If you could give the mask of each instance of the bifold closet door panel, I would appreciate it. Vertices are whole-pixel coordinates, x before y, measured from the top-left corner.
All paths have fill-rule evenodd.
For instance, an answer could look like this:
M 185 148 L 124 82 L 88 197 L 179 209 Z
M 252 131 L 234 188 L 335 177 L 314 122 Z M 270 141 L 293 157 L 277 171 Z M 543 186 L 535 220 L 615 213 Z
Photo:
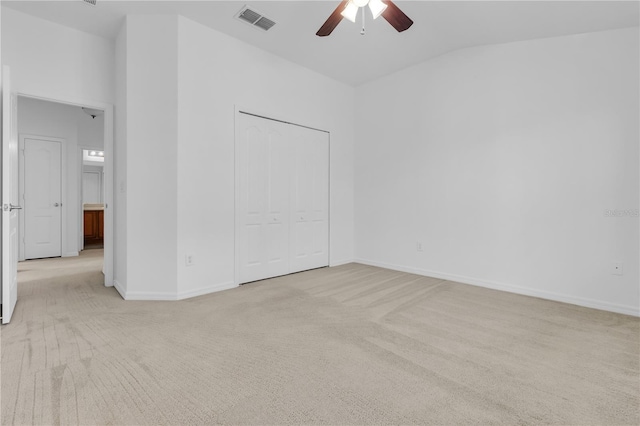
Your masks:
M 290 272 L 289 261 L 289 196 L 289 166 L 291 154 L 285 124 L 244 114 L 240 114 L 240 120 L 238 140 L 239 146 L 239 209 L 237 213 L 239 240 L 239 282 L 243 283 L 286 274 Z
M 329 135 L 325 132 L 295 126 L 292 130 L 291 199 L 291 230 L 290 235 L 291 273 L 325 266 L 329 265 L 329 211 Z

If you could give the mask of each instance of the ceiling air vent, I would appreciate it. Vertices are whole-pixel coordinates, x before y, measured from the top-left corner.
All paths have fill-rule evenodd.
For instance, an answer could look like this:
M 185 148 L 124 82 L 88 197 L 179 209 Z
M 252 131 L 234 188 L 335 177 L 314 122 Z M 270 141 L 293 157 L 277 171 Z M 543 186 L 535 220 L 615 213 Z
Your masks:
M 275 25 L 274 21 L 264 16 L 260 13 L 253 9 L 252 9 L 245 5 L 236 16 L 236 18 L 256 28 L 259 28 L 266 31 Z
M 96 6 L 97 2 L 97 0 L 82 0 L 86 3 L 93 6 Z

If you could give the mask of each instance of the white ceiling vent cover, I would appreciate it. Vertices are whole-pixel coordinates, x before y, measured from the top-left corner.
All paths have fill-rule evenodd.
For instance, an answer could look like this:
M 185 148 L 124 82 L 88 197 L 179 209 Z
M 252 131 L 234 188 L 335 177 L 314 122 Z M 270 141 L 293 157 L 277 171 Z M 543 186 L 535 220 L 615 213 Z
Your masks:
M 245 5 L 239 12 L 236 16 L 237 19 L 250 25 L 256 28 L 259 28 L 265 31 L 269 30 L 272 27 L 276 24 L 274 21 L 266 17 L 256 10 Z
M 82 0 L 86 3 L 93 6 L 96 6 L 97 2 L 97 0 Z

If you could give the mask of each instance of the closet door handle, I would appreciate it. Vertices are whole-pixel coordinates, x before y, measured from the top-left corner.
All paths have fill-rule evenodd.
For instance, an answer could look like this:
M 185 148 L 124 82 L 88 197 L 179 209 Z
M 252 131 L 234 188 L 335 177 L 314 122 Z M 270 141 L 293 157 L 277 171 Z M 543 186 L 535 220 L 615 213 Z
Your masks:
M 54 207 L 58 207 L 61 205 L 58 203 L 54 203 Z

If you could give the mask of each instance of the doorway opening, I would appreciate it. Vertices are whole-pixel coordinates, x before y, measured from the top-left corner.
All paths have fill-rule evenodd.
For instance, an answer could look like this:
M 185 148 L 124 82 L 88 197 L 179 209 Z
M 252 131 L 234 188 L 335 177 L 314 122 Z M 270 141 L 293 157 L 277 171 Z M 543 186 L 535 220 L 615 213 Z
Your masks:
M 82 216 L 82 237 L 79 242 L 83 250 L 98 249 L 104 249 L 104 151 L 96 149 L 87 149 L 80 146 L 81 154 L 81 188 L 83 215 Z
M 37 276 L 44 283 L 61 273 L 69 262 L 65 262 L 64 258 L 75 258 L 74 267 L 88 259 L 94 267 L 99 264 L 101 282 L 111 285 L 104 280 L 104 240 L 105 228 L 109 226 L 104 219 L 106 199 L 105 159 L 110 151 L 105 147 L 105 111 L 66 103 L 23 96 L 18 96 L 17 127 L 19 142 L 19 195 L 23 207 L 19 215 L 19 249 L 18 284 L 33 280 L 26 271 L 41 269 Z M 88 249 L 94 251 L 87 256 Z

